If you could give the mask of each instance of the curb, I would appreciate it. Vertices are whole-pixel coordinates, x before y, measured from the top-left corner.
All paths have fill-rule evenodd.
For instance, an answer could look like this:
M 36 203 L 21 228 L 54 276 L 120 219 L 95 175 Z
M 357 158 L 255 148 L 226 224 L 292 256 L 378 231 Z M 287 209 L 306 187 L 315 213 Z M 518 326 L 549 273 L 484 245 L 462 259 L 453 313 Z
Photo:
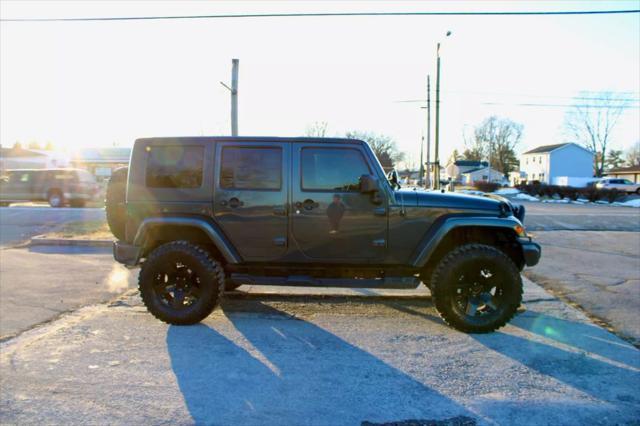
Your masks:
M 106 239 L 95 240 L 81 239 L 70 239 L 52 238 L 48 238 L 41 236 L 38 236 L 31 238 L 29 246 L 71 246 L 94 247 L 112 247 L 114 241 Z

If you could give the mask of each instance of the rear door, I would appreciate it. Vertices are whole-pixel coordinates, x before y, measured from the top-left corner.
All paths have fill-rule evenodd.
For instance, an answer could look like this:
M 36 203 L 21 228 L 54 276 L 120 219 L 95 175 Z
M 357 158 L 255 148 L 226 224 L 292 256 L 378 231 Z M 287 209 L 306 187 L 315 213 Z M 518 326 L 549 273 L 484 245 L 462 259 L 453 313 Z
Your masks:
M 286 254 L 288 244 L 287 235 L 288 219 L 287 214 L 289 171 L 289 142 L 283 142 L 219 142 L 216 144 L 214 209 L 216 220 L 243 258 L 248 261 L 260 261 L 277 260 Z
M 383 196 L 382 204 L 375 204 L 370 194 L 359 193 L 359 180 L 362 175 L 373 173 L 365 151 L 360 146 L 335 143 L 321 143 L 319 144 L 292 144 L 293 167 L 291 219 L 292 223 L 292 234 L 298 249 L 308 258 L 314 259 L 320 262 L 325 261 L 349 263 L 367 262 L 382 259 L 386 251 L 387 229 L 387 201 Z

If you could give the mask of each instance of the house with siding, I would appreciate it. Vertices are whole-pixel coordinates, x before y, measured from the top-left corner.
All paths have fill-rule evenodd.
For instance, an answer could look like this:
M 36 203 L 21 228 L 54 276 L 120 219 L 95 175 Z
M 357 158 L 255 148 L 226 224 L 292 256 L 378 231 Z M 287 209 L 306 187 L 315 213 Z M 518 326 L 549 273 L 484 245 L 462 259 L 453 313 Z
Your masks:
M 622 167 L 610 169 L 607 173 L 607 177 L 627 179 L 635 183 L 640 183 L 640 165 L 636 165 L 634 166 Z
M 583 186 L 593 180 L 594 164 L 594 153 L 576 143 L 562 143 L 537 147 L 522 154 L 520 160 L 520 169 L 526 176 L 527 181 L 538 181 L 542 183 L 558 185 Z

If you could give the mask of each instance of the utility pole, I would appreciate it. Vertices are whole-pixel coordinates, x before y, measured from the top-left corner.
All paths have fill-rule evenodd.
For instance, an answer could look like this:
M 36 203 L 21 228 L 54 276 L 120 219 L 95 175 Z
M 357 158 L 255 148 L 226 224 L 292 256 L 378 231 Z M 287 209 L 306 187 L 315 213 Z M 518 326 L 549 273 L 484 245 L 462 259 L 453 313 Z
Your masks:
M 431 174 L 430 147 L 431 143 L 430 123 L 431 121 L 430 106 L 431 102 L 430 101 L 430 74 L 427 77 L 427 154 L 426 158 L 427 172 L 427 179 L 426 186 L 430 188 L 432 183 Z
M 439 150 L 439 128 L 440 92 L 440 71 L 441 67 L 440 52 L 440 41 L 437 44 L 437 59 L 436 80 L 435 121 L 435 135 L 434 170 L 434 189 L 440 189 L 440 173 Z M 452 34 L 451 31 L 447 31 L 445 37 L 448 37 Z
M 239 59 L 232 59 L 231 101 L 231 122 L 232 136 L 238 136 L 238 81 L 239 63 Z
M 439 120 L 440 98 L 440 43 L 437 43 L 437 58 L 436 81 L 436 89 L 435 112 L 435 149 L 434 155 L 435 159 L 434 164 L 434 185 L 435 189 L 440 189 L 440 175 L 439 152 Z
M 424 179 L 424 165 L 423 160 L 424 140 L 424 133 L 421 138 L 420 151 L 420 162 L 419 175 L 418 186 L 423 187 Z
M 231 132 L 232 136 L 238 136 L 238 81 L 239 63 L 239 59 L 232 59 L 232 70 L 231 87 L 221 81 L 220 84 L 230 91 L 231 95 Z

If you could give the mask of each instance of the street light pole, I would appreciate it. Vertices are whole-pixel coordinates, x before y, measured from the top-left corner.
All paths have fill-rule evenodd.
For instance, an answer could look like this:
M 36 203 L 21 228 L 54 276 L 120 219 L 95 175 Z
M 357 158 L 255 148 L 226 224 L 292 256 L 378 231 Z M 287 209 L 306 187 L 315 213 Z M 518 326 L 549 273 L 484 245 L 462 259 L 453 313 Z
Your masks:
M 430 157 L 431 135 L 431 116 L 430 85 L 430 74 L 427 77 L 427 153 L 426 157 L 427 173 L 427 177 L 426 186 L 430 188 L 432 184 L 431 173 L 431 161 Z
M 435 159 L 434 164 L 434 181 L 433 179 L 435 189 L 440 189 L 440 174 L 439 151 L 439 127 L 440 95 L 440 71 L 441 67 L 440 62 L 440 43 L 437 43 L 437 58 L 436 81 L 436 89 L 435 112 L 435 142 L 434 155 Z

